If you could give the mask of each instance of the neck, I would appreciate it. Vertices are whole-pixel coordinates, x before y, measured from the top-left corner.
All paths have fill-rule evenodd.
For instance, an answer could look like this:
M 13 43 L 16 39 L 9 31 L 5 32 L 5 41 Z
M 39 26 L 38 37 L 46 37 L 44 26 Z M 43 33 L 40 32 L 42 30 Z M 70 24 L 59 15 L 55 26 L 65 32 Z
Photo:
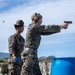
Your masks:
M 36 22 L 32 21 L 32 24 L 38 24 Z
M 16 35 L 20 36 L 20 32 L 16 31 Z

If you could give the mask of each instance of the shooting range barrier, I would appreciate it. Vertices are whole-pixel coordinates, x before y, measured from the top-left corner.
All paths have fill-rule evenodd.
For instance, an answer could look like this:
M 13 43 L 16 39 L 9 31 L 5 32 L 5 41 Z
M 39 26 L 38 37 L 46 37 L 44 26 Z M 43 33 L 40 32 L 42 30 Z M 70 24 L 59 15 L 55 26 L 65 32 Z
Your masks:
M 53 58 L 52 60 L 51 71 L 51 75 L 75 75 L 75 58 L 71 57 L 65 57 L 67 58 L 63 57 L 65 58 Z

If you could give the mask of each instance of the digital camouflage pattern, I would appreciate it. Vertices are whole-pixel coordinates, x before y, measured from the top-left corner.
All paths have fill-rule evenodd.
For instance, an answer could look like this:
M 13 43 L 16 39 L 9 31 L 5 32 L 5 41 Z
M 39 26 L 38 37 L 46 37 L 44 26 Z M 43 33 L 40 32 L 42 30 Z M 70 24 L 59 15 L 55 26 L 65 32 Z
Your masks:
M 14 60 L 11 56 L 11 55 L 13 52 L 16 57 L 20 57 L 21 59 L 21 53 L 24 49 L 24 45 L 25 41 L 23 37 L 22 38 L 21 34 L 19 38 L 15 33 L 14 35 L 10 36 L 8 40 L 9 44 L 8 45 L 9 49 L 10 57 L 8 60 L 8 75 L 20 75 L 22 64 L 22 62 L 20 61 L 18 62 L 14 62 Z
M 47 25 L 49 26 L 41 25 L 41 26 L 37 24 L 30 24 L 27 30 L 26 36 L 26 40 L 25 45 L 26 48 L 22 53 L 21 57 L 23 61 L 22 72 L 21 70 L 21 75 L 42 75 L 40 70 L 39 65 L 37 54 L 37 50 L 40 44 L 41 39 L 41 35 L 50 35 L 54 33 L 60 32 L 60 26 L 56 25 Z

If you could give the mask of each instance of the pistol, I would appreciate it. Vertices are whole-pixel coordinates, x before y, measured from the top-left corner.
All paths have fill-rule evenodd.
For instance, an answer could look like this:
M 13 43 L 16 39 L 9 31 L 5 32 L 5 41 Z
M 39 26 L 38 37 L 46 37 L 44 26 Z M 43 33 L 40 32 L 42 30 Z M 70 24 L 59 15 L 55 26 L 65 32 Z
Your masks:
M 64 21 L 64 23 L 72 24 L 72 21 Z

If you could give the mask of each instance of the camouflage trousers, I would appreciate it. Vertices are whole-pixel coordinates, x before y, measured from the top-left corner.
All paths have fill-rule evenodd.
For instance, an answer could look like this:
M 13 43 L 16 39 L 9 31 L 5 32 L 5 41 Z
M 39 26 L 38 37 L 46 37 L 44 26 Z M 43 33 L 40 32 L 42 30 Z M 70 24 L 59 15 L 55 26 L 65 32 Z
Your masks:
M 15 62 L 11 63 L 8 63 L 8 75 L 20 75 L 22 66 L 21 62 Z
M 34 55 L 30 54 L 29 53 L 26 57 L 25 55 L 25 59 L 23 61 L 22 70 L 21 71 L 21 75 L 42 75 L 40 69 L 38 59 L 38 57 Z

